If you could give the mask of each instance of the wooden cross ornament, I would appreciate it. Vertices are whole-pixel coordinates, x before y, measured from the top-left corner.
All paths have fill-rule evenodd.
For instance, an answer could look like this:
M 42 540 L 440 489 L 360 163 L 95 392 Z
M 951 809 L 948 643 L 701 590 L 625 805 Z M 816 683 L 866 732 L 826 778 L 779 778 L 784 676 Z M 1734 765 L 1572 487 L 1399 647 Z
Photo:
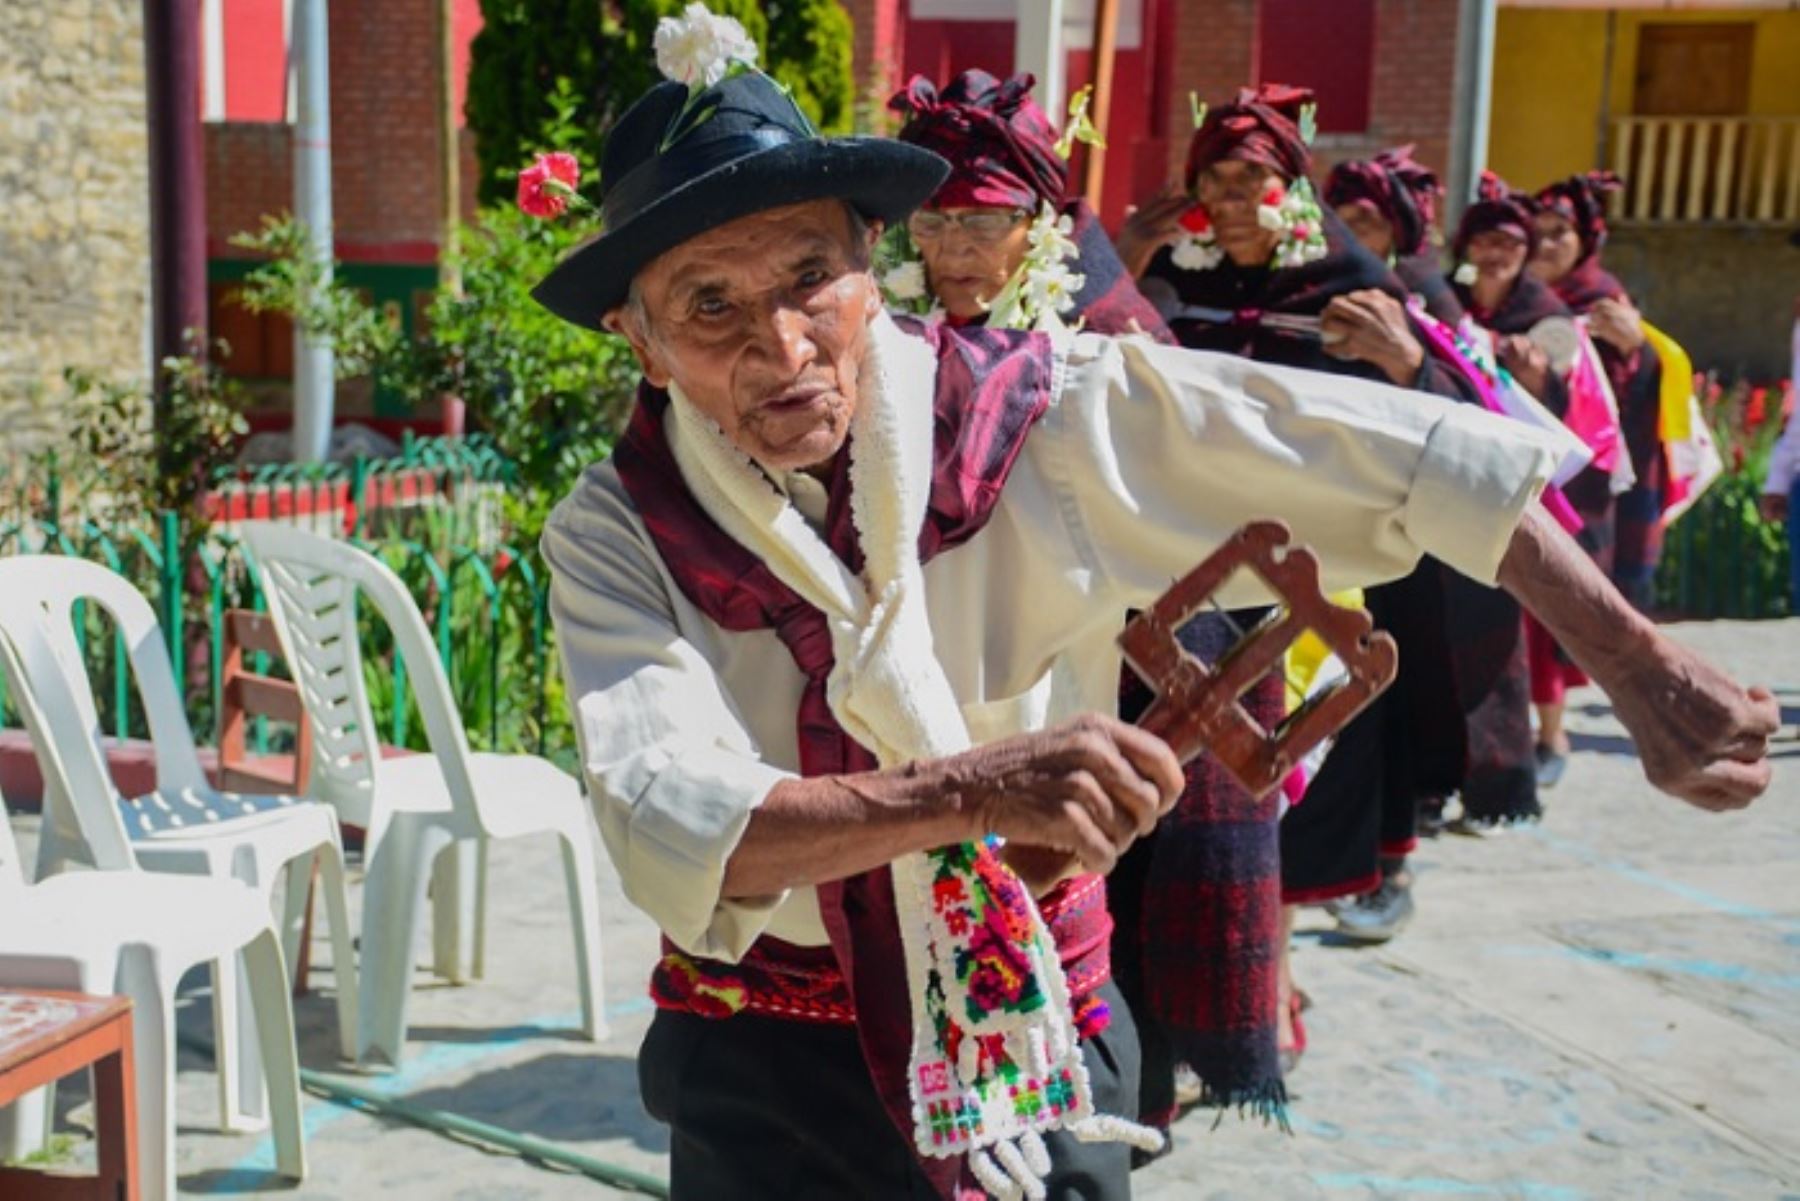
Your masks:
M 1308 548 L 1292 546 L 1289 527 L 1275 520 L 1248 524 L 1128 625 L 1118 639 L 1127 661 L 1157 694 L 1138 724 L 1166 740 L 1184 764 L 1206 749 L 1255 797 L 1276 789 L 1307 752 L 1348 724 L 1392 683 L 1398 666 L 1398 649 L 1390 634 L 1375 631 L 1368 612 L 1333 604 L 1321 590 L 1318 560 Z M 1281 605 L 1214 665 L 1187 654 L 1175 635 L 1240 568 L 1254 572 L 1278 599 Z M 1272 670 L 1280 670 L 1286 650 L 1309 629 L 1319 636 L 1347 669 L 1347 677 L 1305 702 L 1271 732 L 1249 715 L 1238 699 Z

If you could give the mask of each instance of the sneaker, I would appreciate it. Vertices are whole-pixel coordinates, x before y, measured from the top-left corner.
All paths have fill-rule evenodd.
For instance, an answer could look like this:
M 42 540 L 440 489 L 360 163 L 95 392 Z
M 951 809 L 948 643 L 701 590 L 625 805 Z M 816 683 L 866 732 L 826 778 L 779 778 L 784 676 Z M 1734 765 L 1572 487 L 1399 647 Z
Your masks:
M 1190 1065 L 1184 1062 L 1177 1064 L 1174 1074 L 1174 1095 L 1177 1105 L 1183 1108 L 1191 1107 L 1199 1103 L 1204 1093 L 1203 1083 L 1198 1075 Z
M 1413 915 L 1414 907 L 1409 885 L 1396 876 L 1386 878 L 1376 890 L 1340 906 L 1337 912 L 1339 935 L 1353 941 L 1373 944 L 1384 943 L 1397 935 Z
M 1448 804 L 1446 797 L 1423 797 L 1417 801 L 1417 834 L 1423 838 L 1435 838 L 1442 834 L 1446 827 L 1446 811 Z
M 1562 778 L 1568 767 L 1568 756 L 1542 744 L 1535 748 L 1537 784 L 1539 788 L 1546 790 L 1553 788 Z

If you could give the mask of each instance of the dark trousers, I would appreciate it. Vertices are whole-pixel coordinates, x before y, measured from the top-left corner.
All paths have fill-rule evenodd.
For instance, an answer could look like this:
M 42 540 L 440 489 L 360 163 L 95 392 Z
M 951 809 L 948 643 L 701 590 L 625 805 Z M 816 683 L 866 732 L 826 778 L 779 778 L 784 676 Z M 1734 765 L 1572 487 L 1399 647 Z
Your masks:
M 853 1028 L 742 1015 L 720 1021 L 660 1010 L 653 1020 L 638 1058 L 640 1086 L 647 1112 L 671 1127 L 671 1189 L 673 1201 L 931 1201 L 938 1196 L 914 1161 L 909 1140 L 893 1123 L 874 1089 Z M 1130 1149 L 1121 1143 L 1083 1143 L 1060 1131 L 1046 1139 L 1054 1167 L 1047 1188 L 1052 1201 L 1125 1201 L 1129 1196 Z M 1139 1083 L 1138 1039 L 1124 1001 L 1110 983 L 1100 993 L 1113 1014 L 1109 1030 L 1082 1043 L 1097 1112 L 1135 1117 Z

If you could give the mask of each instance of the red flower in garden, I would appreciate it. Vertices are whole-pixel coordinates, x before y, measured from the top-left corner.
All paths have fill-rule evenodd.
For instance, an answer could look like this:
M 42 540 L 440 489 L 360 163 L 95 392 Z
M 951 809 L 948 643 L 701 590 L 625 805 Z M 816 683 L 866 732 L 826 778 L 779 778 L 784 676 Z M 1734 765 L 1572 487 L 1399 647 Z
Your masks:
M 1204 235 L 1210 231 L 1212 227 L 1209 213 L 1203 206 L 1196 204 L 1186 210 L 1179 218 L 1179 222 L 1183 228 L 1196 235 Z
M 1763 387 L 1756 387 L 1750 393 L 1745 412 L 1745 426 L 1747 431 L 1753 431 L 1761 425 L 1766 417 L 1767 388 Z
M 566 210 L 571 196 L 579 184 L 580 170 L 578 162 L 573 155 L 562 152 L 540 154 L 532 164 L 520 173 L 517 201 L 520 209 L 529 216 L 544 218 L 560 217 Z

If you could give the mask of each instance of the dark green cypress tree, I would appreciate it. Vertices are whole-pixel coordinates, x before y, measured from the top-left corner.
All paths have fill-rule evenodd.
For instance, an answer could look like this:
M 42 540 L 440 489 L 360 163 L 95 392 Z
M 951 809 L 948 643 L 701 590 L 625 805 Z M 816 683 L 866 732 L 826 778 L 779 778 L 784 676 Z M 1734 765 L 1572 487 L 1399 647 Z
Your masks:
M 840 0 L 772 0 L 768 5 L 769 36 L 768 53 L 774 76 L 791 88 L 799 105 L 825 134 L 850 133 L 854 117 L 855 89 L 853 71 L 854 25 Z
M 653 37 L 660 18 L 679 14 L 690 0 L 480 0 L 485 26 L 473 42 L 465 116 L 476 138 L 480 172 L 479 195 L 483 203 L 504 202 L 512 197 L 517 171 L 541 150 L 558 149 L 575 153 L 584 166 L 586 185 L 596 179 L 606 130 L 627 107 L 661 77 L 654 63 Z M 825 133 L 847 132 L 851 128 L 854 98 L 852 63 L 853 24 L 838 0 L 706 0 L 711 12 L 737 18 L 762 50 L 763 67 L 792 90 L 802 108 Z M 578 102 L 575 144 L 547 145 L 545 131 L 554 124 L 553 96 L 559 79 L 567 79 Z

